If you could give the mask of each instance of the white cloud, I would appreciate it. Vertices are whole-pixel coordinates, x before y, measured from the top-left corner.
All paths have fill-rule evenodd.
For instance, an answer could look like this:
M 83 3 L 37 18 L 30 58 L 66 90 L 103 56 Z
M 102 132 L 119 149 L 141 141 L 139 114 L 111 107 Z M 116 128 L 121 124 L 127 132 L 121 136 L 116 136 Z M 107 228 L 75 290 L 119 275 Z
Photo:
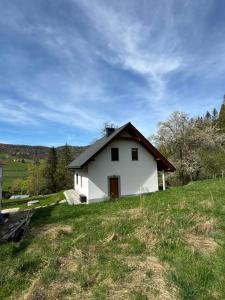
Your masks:
M 10 101 L 6 101 L 5 95 L 0 94 L 2 121 L 16 123 L 37 125 L 47 121 L 73 128 L 79 127 L 85 130 L 97 130 L 105 120 L 111 120 L 119 124 L 130 120 L 146 132 L 159 120 L 166 117 L 170 111 L 187 106 L 181 104 L 186 100 L 178 89 L 172 91 L 170 84 L 174 75 L 179 74 L 175 80 L 181 76 L 185 79 L 189 77 L 214 78 L 224 72 L 225 64 L 223 59 L 225 47 L 223 40 L 216 42 L 212 51 L 201 49 L 200 40 L 204 38 L 207 17 L 210 13 L 213 1 L 195 3 L 191 1 L 158 1 L 120 1 L 100 1 L 72 0 L 64 3 L 65 8 L 68 4 L 68 17 L 63 10 L 58 21 L 54 10 L 46 12 L 37 2 L 33 2 L 33 10 L 37 13 L 29 19 L 30 8 L 25 7 L 26 0 L 21 6 L 4 3 L 4 7 L 6 14 L 0 13 L 1 23 L 18 36 L 19 43 L 6 51 L 0 50 L 1 56 L 5 62 L 7 72 L 1 72 L 0 88 L 7 88 L 15 93 L 14 97 L 9 97 Z M 75 13 L 78 6 L 80 10 L 80 16 Z M 81 22 L 74 22 L 81 16 Z M 9 113 L 13 118 L 8 118 Z M 63 21 L 61 17 L 65 13 Z
M 159 14 L 163 14 L 163 11 L 157 12 L 158 16 L 154 16 L 154 21 L 145 26 L 140 19 L 134 19 L 127 15 L 122 14 L 119 10 L 116 11 L 104 2 L 92 2 L 92 4 L 88 1 L 74 1 L 80 4 L 103 40 L 103 43 L 108 46 L 108 51 L 98 54 L 109 63 L 133 72 L 145 78 L 149 84 L 149 92 L 148 101 L 155 102 L 162 100 L 165 95 L 166 85 L 166 81 L 165 77 L 170 73 L 178 69 L 182 66 L 182 59 L 176 51 L 179 45 L 179 38 L 174 30 L 173 18 L 171 18 L 164 29 L 159 36 L 155 36 L 154 34 L 162 19 Z M 166 14 L 170 13 L 170 7 L 165 5 Z

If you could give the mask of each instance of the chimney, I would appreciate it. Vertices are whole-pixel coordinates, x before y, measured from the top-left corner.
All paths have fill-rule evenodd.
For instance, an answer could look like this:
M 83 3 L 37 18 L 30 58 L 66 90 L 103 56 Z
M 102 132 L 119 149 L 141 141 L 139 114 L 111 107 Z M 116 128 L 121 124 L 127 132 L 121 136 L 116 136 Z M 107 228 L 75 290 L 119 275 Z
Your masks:
M 106 127 L 105 129 L 106 133 L 106 137 L 109 137 L 115 130 L 115 128 L 111 127 Z

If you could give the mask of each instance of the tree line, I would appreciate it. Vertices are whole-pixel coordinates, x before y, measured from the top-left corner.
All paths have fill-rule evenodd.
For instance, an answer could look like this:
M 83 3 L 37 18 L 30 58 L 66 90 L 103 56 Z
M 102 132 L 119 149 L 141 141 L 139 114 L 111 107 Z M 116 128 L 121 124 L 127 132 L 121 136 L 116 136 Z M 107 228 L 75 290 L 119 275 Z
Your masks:
M 225 95 L 219 112 L 219 114 L 215 108 L 211 112 L 207 111 L 204 115 L 193 118 L 189 117 L 189 115 L 183 112 L 173 112 L 167 120 L 159 123 L 157 133 L 150 138 L 155 142 L 156 146 L 176 167 L 176 172 L 172 173 L 167 176 L 168 181 L 171 185 L 184 184 L 188 183 L 189 181 L 210 178 L 219 173 L 222 175 L 225 174 Z
M 73 179 L 72 172 L 67 168 L 68 164 L 72 161 L 73 157 L 70 149 L 67 143 L 63 148 L 61 152 L 57 154 L 55 147 L 50 148 L 48 152 L 48 156 L 46 160 L 41 160 L 36 157 L 33 162 L 28 165 L 28 177 L 25 179 L 16 179 L 11 188 L 11 193 L 19 193 L 32 195 L 49 194 L 59 191 L 68 189 L 73 188 Z

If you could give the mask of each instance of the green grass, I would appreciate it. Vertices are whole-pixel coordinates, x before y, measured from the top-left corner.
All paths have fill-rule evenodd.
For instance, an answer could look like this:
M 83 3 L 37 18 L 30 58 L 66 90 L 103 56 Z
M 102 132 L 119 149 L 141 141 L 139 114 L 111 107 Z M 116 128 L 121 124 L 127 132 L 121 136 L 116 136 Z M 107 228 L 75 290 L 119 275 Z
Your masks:
M 195 182 L 184 187 L 175 188 L 147 195 L 142 199 L 135 197 L 122 198 L 118 201 L 87 205 L 69 206 L 65 204 L 38 209 L 33 216 L 30 228 L 20 245 L 6 244 L 0 246 L 0 299 L 15 299 L 26 295 L 28 299 L 166 299 L 225 299 L 225 180 Z
M 13 162 L 12 160 L 8 161 L 7 161 L 3 169 L 4 174 L 3 181 L 3 189 L 4 191 L 8 191 L 11 186 L 16 179 L 24 179 L 28 176 L 27 171 L 28 163 L 17 162 Z
M 20 210 L 22 210 L 30 208 L 34 208 L 36 207 L 49 205 L 55 203 L 57 203 L 65 198 L 63 194 L 63 191 L 62 191 L 55 194 L 43 196 L 35 196 L 24 199 L 10 199 L 12 200 L 6 199 L 2 200 L 3 205 L 3 209 L 14 208 L 20 208 Z M 39 203 L 36 204 L 29 207 L 27 206 L 27 202 L 33 200 L 39 200 Z

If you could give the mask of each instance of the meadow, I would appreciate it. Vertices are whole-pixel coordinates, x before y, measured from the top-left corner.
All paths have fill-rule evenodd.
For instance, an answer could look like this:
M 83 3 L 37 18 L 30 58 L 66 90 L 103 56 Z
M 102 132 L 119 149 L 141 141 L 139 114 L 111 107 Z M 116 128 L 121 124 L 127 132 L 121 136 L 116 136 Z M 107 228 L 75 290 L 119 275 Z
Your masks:
M 225 179 L 219 179 L 191 183 L 186 186 L 174 188 L 142 196 L 121 198 L 117 200 L 97 204 L 70 206 L 66 204 L 60 204 L 35 210 L 30 226 L 23 239 L 19 244 L 8 243 L 0 246 L 0 299 L 133 299 L 137 300 L 158 299 L 225 299 Z
M 5 160 L 4 163 L 3 176 L 4 174 L 3 180 L 3 189 L 4 191 L 8 191 L 9 189 L 13 184 L 13 182 L 17 179 L 24 179 L 26 178 L 28 174 L 27 169 L 28 171 L 28 164 L 27 162 L 23 163 L 21 162 L 13 161 L 13 159 L 9 159 L 11 160 Z

